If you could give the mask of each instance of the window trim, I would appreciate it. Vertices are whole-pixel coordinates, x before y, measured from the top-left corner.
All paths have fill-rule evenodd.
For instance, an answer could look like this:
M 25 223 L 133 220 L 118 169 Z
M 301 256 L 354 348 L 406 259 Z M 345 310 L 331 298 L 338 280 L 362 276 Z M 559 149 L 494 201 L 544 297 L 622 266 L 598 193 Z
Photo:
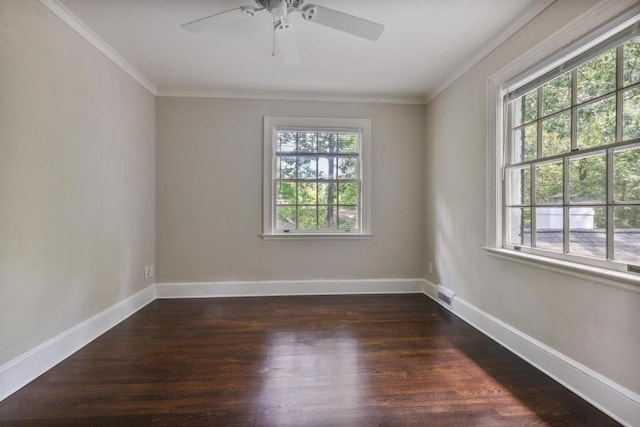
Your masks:
M 264 116 L 263 140 L 263 215 L 262 239 L 267 240 L 319 240 L 342 239 L 367 239 L 372 236 L 371 231 L 371 119 L 365 118 L 331 118 L 309 117 Z M 274 168 L 276 155 L 275 142 L 275 130 L 286 127 L 297 128 L 357 130 L 361 136 L 360 169 L 360 229 L 354 232 L 342 231 L 328 232 L 324 231 L 312 232 L 285 232 L 276 230 L 275 224 L 274 181 Z
M 504 205 L 507 195 L 503 181 L 506 177 L 506 165 L 503 158 L 509 153 L 505 144 L 504 132 L 507 127 L 507 116 L 504 112 L 504 101 L 508 88 L 516 86 L 519 82 L 530 81 L 541 76 L 568 59 L 588 50 L 621 28 L 639 23 L 640 6 L 631 1 L 620 3 L 613 1 L 606 1 L 600 3 L 536 46 L 491 76 L 488 81 L 487 175 L 487 211 L 486 244 L 484 248 L 489 255 L 502 259 L 535 266 L 573 276 L 591 279 L 596 282 L 623 289 L 639 292 L 640 274 L 612 269 L 613 261 L 606 261 L 607 265 L 592 265 L 573 259 L 569 256 L 556 257 L 554 252 L 548 257 L 545 250 L 542 254 L 516 250 L 503 244 L 505 234 Z

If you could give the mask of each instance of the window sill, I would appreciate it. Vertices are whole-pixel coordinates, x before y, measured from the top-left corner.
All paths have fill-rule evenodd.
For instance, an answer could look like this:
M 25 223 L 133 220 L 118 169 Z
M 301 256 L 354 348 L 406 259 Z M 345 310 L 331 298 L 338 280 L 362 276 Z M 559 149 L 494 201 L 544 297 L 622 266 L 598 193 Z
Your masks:
M 336 233 L 322 233 L 324 234 L 316 233 L 280 233 L 276 234 L 262 234 L 261 236 L 263 240 L 367 240 L 372 238 L 372 234 L 358 234 Z
M 574 277 L 584 279 L 611 287 L 635 293 L 640 293 L 640 275 L 632 273 L 627 273 L 560 260 L 499 248 L 484 247 L 483 249 L 487 251 L 488 255 L 496 258 L 536 267 Z

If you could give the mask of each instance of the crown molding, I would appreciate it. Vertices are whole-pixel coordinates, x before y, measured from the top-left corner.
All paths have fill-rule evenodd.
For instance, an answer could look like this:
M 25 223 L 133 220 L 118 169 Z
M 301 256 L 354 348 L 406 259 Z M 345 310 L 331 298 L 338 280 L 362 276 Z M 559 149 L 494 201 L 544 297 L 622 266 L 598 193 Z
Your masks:
M 96 34 L 77 17 L 57 0 L 39 0 L 40 3 L 55 15 L 117 66 L 152 94 L 157 95 L 158 89 L 155 85 Z
M 455 72 L 451 73 L 436 89 L 425 96 L 424 103 L 427 104 L 457 80 L 464 74 L 486 57 L 498 47 L 551 5 L 556 0 L 546 0 L 542 1 L 537 1 L 533 2 L 523 11 L 507 26 L 500 30 L 497 34 L 487 45 L 468 61 L 455 69 Z
M 234 91 L 215 90 L 211 91 L 166 90 L 165 90 L 161 89 L 156 94 L 160 97 L 212 98 L 264 100 L 303 101 L 330 102 L 361 103 L 399 104 L 420 105 L 425 105 L 423 96 L 403 97 L 381 96 L 362 94 L 347 94 L 304 92 L 268 91 L 244 91 L 240 90 Z
M 498 86 L 515 83 L 522 79 L 523 74 L 531 74 L 529 70 L 533 67 L 544 69 L 551 66 L 575 50 L 574 43 L 584 38 L 584 44 L 591 43 L 640 12 L 640 5 L 637 0 L 603 0 L 598 3 L 549 36 L 504 67 L 494 73 L 489 79 L 494 85 Z
M 243 99 L 332 102 L 422 105 L 426 103 L 423 95 L 413 96 L 389 96 L 366 94 L 351 94 L 304 92 L 272 91 L 228 90 L 190 90 L 160 89 L 85 24 L 58 0 L 39 0 L 40 3 L 53 13 L 62 21 L 137 82 L 155 96 L 170 97 Z

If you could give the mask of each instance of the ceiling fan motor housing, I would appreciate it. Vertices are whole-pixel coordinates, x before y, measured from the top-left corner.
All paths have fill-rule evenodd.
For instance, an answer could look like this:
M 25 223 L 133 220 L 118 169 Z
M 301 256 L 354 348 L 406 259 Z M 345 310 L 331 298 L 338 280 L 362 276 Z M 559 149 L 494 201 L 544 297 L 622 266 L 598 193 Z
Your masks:
M 276 19 L 280 19 L 293 11 L 303 6 L 304 0 L 255 0 L 259 7 L 268 10 Z

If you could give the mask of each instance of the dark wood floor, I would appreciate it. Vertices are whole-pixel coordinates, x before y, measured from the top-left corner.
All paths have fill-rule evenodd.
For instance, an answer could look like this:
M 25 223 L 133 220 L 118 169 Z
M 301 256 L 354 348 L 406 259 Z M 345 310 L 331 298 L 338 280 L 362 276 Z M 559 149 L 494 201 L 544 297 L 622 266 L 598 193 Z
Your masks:
M 518 426 L 527 425 L 604 426 L 619 424 L 422 295 L 381 295 L 165 300 L 157 300 L 4 401 L 0 403 L 0 426 L 25 425 L 131 426 L 146 425 L 194 426 Z

